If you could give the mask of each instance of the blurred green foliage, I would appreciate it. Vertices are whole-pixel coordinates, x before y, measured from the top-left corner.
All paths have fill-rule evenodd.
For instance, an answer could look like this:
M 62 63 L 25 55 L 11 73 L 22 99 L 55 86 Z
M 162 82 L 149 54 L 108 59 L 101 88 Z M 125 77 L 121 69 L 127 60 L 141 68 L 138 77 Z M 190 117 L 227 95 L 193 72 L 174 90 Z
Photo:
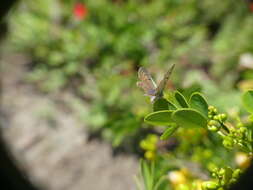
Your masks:
M 221 3 L 217 0 L 211 2 L 207 0 L 202 1 L 192 0 L 188 1 L 178 0 L 145 1 L 141 0 L 118 1 L 98 0 L 80 1 L 88 11 L 83 19 L 78 19 L 75 14 L 75 7 L 76 1 L 66 0 L 28 0 L 19 4 L 9 16 L 11 33 L 10 38 L 12 45 L 16 50 L 29 53 L 32 57 L 32 70 L 29 74 L 28 79 L 36 83 L 40 89 L 46 92 L 50 92 L 68 87 L 72 88 L 77 94 L 91 103 L 91 113 L 86 120 L 95 128 L 112 125 L 117 132 L 113 130 L 106 133 L 112 139 L 120 133 L 114 145 L 118 145 L 122 140 L 124 136 L 138 130 L 140 124 L 132 115 L 138 114 L 140 119 L 147 109 L 137 105 L 136 102 L 144 102 L 139 91 L 135 86 L 137 68 L 142 65 L 146 66 L 154 70 L 158 78 L 164 69 L 168 69 L 168 62 L 177 63 L 177 75 L 172 78 L 177 87 L 190 87 L 197 84 L 212 102 L 211 103 L 223 109 L 229 109 L 231 100 L 239 106 L 239 94 L 233 89 L 235 82 L 239 77 L 235 71 L 240 53 L 253 51 L 253 44 L 249 43 L 253 36 L 252 26 L 253 16 L 248 9 L 247 4 L 242 1 L 233 1 L 227 0 Z M 130 130 L 127 125 L 123 123 L 131 123 Z M 232 96 L 226 96 L 228 91 Z
M 75 12 L 76 0 L 26 0 L 19 3 L 9 15 L 10 31 L 9 39 L 12 49 L 30 55 L 32 60 L 27 80 L 34 83 L 41 91 L 48 93 L 59 91 L 70 90 L 79 97 L 72 104 L 85 124 L 89 125 L 91 130 L 101 131 L 102 136 L 116 146 L 123 144 L 132 145 L 132 149 L 136 149 L 136 142 L 140 142 L 145 158 L 157 162 L 150 165 L 145 161 L 141 162 L 142 177 L 145 189 L 167 189 L 168 185 L 173 188 L 180 190 L 193 189 L 201 189 L 201 181 L 196 180 L 196 176 L 205 181 L 205 176 L 211 176 L 214 168 L 222 168 L 228 165 L 233 167 L 237 165 L 234 160 L 238 150 L 229 151 L 221 146 L 222 140 L 214 134 L 206 131 L 217 131 L 221 125 L 218 118 L 210 123 L 207 121 L 210 114 L 205 98 L 200 92 L 204 94 L 210 105 L 214 105 L 222 112 L 226 111 L 233 121 L 246 112 L 241 106 L 240 92 L 237 87 L 244 90 L 253 87 L 252 77 L 253 67 L 245 67 L 240 61 L 243 54 L 253 54 L 253 15 L 245 1 L 227 0 L 222 1 L 214 0 L 102 0 L 79 0 L 87 10 L 82 18 L 78 17 Z M 140 66 L 146 66 L 159 81 L 172 62 L 176 64 L 172 79 L 168 86 L 178 89 L 175 94 L 174 99 L 170 101 L 171 93 L 167 90 L 165 94 L 165 99 L 155 102 L 151 114 L 152 106 L 146 103 L 150 100 L 144 97 L 142 91 L 136 87 L 137 71 Z M 155 136 L 161 135 L 165 143 L 168 138 L 169 151 L 156 147 L 156 138 L 142 132 L 147 129 L 152 129 Z M 244 105 L 250 105 L 252 94 L 250 90 L 244 97 Z M 182 128 L 177 126 L 167 127 L 172 121 L 171 117 L 179 123 L 190 127 Z M 164 185 L 163 180 L 163 175 L 169 173 L 171 183 Z M 189 170 L 194 170 L 200 168 L 195 174 L 189 174 Z M 177 139 L 174 147 L 171 135 Z M 157 126 L 153 127 L 143 123 L 144 116 L 146 123 Z M 225 145 L 230 145 L 230 140 L 225 140 Z M 252 110 L 252 106 L 246 106 L 246 110 Z M 209 128 L 202 128 L 207 124 Z M 184 158 L 190 158 L 187 162 Z M 211 181 L 208 185 L 214 185 Z

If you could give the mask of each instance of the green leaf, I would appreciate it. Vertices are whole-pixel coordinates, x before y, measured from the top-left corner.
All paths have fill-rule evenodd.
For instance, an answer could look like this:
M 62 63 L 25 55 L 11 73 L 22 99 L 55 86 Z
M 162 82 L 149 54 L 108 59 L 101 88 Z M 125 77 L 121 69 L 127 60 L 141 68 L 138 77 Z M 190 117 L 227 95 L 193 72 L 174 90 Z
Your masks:
M 168 101 L 167 100 L 168 105 L 168 109 L 171 110 L 176 110 L 177 108 L 172 102 Z
M 179 126 L 175 124 L 170 126 L 164 131 L 165 132 L 161 135 L 160 139 L 162 140 L 165 140 L 169 138 L 170 136 L 174 134 L 174 133 L 178 128 Z
M 190 98 L 190 102 L 189 100 L 191 108 L 193 108 L 200 112 L 201 113 L 205 116 L 207 117 L 208 115 L 208 105 L 204 97 L 198 92 L 196 92 L 192 94 Z
M 207 123 L 207 119 L 199 112 L 193 109 L 189 108 L 182 108 L 175 111 L 174 111 L 172 115 L 172 119 L 179 125 L 183 127 L 191 128 L 202 127 L 206 127 Z
M 150 171 L 149 167 L 146 161 L 145 160 L 141 160 L 141 173 L 143 178 L 144 184 L 146 189 L 151 189 L 151 188 L 153 185 L 152 175 Z
M 164 111 L 159 111 L 148 114 L 144 119 L 145 122 L 152 125 L 171 125 L 169 124 L 174 123 L 171 117 L 171 116 L 173 112 L 172 110 L 162 110 Z
M 253 113 L 253 90 L 249 90 L 245 92 L 242 97 L 242 101 L 245 108 L 248 112 Z
M 164 94 L 164 98 L 168 101 L 169 110 L 176 110 L 176 109 L 181 107 L 181 106 L 178 102 L 175 97 L 175 92 L 169 91 L 171 92 L 166 92 L 168 93 Z
M 180 92 L 176 91 L 174 97 L 175 95 L 175 98 L 180 105 L 180 106 L 184 108 L 188 108 L 189 106 L 185 98 Z
M 156 100 L 153 105 L 153 111 L 155 111 L 168 110 L 169 109 L 168 106 L 168 101 L 167 100 L 163 98 L 160 98 Z
M 161 187 L 163 183 L 168 183 L 168 180 L 166 175 L 162 176 L 161 176 L 156 183 L 154 187 L 154 190 L 158 190 L 162 188 L 159 187 Z

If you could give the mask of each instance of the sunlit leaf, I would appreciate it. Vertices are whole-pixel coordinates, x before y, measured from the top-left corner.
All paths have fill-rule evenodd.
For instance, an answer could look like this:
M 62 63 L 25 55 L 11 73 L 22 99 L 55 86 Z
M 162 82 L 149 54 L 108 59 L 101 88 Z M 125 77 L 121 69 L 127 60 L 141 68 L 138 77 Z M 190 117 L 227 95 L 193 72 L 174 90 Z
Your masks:
M 160 98 L 156 100 L 153 105 L 153 111 L 155 111 L 168 110 L 169 109 L 168 105 L 168 101 L 167 100 L 163 98 Z
M 156 125 L 169 125 L 174 122 L 173 121 L 171 117 L 171 116 L 173 112 L 172 110 L 161 110 L 163 111 L 159 111 L 148 114 L 144 119 L 145 122 L 149 124 Z
M 175 94 L 175 98 L 180 105 L 180 106 L 184 108 L 188 108 L 189 106 L 185 98 L 180 92 L 176 91 Z
M 182 127 L 192 128 L 201 127 L 206 127 L 207 123 L 207 119 L 199 112 L 193 109 L 189 108 L 182 108 L 177 110 L 172 114 L 172 118 L 176 123 Z
M 191 108 L 193 108 L 197 110 L 205 116 L 207 117 L 208 115 L 208 105 L 204 97 L 198 92 L 196 92 L 192 94 L 190 98 L 190 102 L 189 100 Z
M 177 109 L 176 104 L 175 106 L 172 102 L 168 101 L 168 109 L 171 110 L 176 110 Z

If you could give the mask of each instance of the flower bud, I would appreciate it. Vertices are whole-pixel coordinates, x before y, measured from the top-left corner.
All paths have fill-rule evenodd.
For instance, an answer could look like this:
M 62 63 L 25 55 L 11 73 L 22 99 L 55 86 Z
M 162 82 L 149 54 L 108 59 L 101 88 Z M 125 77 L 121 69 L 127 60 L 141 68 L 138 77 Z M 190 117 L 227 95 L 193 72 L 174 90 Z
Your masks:
M 184 184 L 179 184 L 177 188 L 177 190 L 190 190 L 190 187 L 188 185 Z
M 218 172 L 218 168 L 216 167 L 212 169 L 212 172 L 216 172 L 214 173 Z
M 211 111 L 214 109 L 215 109 L 215 107 L 210 105 L 209 107 L 208 105 L 208 110 Z
M 224 146 L 229 149 L 233 148 L 234 144 L 233 139 L 228 137 L 226 137 L 225 139 L 224 137 L 223 144 Z
M 146 151 L 144 155 L 144 157 L 148 160 L 154 160 L 156 156 L 155 152 L 153 151 Z
M 155 134 L 150 134 L 147 139 L 148 139 L 149 142 L 153 144 L 157 143 L 158 139 L 158 136 L 154 135 Z
M 216 126 L 212 125 L 213 126 L 208 126 L 208 129 L 213 132 L 215 132 L 219 130 L 220 129 Z
M 234 171 L 232 175 L 232 178 L 238 179 L 240 176 L 242 172 L 241 173 L 241 169 L 238 169 L 234 170 Z
M 215 115 L 213 118 L 214 120 L 219 121 L 219 115 Z
M 217 166 L 213 163 L 211 161 L 210 164 L 209 162 L 207 166 L 209 171 L 213 173 L 216 173 L 218 170 Z
M 220 123 L 218 121 L 214 120 L 210 120 L 208 123 L 208 125 L 211 125 L 209 126 L 213 125 L 218 126 L 216 127 L 220 126 Z
M 221 114 L 219 114 L 220 119 L 222 122 L 226 121 L 227 117 L 227 115 L 223 113 Z
M 212 181 L 207 181 L 202 183 L 202 188 L 205 190 L 216 190 L 219 186 L 216 182 Z
M 221 168 L 218 173 L 220 176 L 224 175 L 225 173 L 225 169 L 223 168 Z
M 248 130 L 247 129 L 246 127 L 240 127 L 239 130 L 239 132 L 244 133 Z
M 148 143 L 144 140 L 143 139 L 140 143 L 140 147 L 145 150 L 149 149 L 148 148 Z

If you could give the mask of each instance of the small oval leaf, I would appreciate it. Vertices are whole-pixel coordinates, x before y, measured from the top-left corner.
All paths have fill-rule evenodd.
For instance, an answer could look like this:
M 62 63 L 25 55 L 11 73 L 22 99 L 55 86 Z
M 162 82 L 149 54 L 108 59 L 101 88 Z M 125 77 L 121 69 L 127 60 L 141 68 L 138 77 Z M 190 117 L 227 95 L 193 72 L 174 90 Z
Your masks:
M 245 108 L 248 112 L 253 113 L 253 90 L 249 90 L 245 92 L 242 97 L 242 101 Z
M 159 111 L 148 114 L 144 119 L 145 122 L 152 125 L 161 125 L 159 126 L 164 125 L 162 126 L 171 125 L 169 124 L 174 123 L 171 117 L 171 116 L 173 112 L 172 110 L 162 110 L 164 111 Z
M 207 119 L 199 112 L 193 109 L 189 108 L 181 108 L 183 109 L 179 109 L 172 114 L 172 119 L 179 125 L 183 127 L 191 128 L 202 127 L 206 127 L 207 123 Z
M 155 111 L 168 110 L 169 109 L 168 105 L 168 101 L 167 100 L 163 98 L 160 98 L 156 100 L 153 105 L 153 111 Z
M 190 98 L 190 102 L 189 100 L 191 108 L 193 108 L 200 112 L 201 113 L 205 116 L 207 117 L 208 115 L 208 105 L 204 97 L 198 92 L 196 92 L 192 94 Z
M 188 108 L 189 106 L 185 98 L 180 92 L 176 91 L 175 94 L 175 98 L 180 105 L 180 106 L 184 108 Z
M 167 128 L 160 137 L 161 140 L 165 140 L 169 138 L 170 136 L 174 134 L 174 133 L 178 128 L 179 126 L 175 124 L 173 126 L 173 124 Z

